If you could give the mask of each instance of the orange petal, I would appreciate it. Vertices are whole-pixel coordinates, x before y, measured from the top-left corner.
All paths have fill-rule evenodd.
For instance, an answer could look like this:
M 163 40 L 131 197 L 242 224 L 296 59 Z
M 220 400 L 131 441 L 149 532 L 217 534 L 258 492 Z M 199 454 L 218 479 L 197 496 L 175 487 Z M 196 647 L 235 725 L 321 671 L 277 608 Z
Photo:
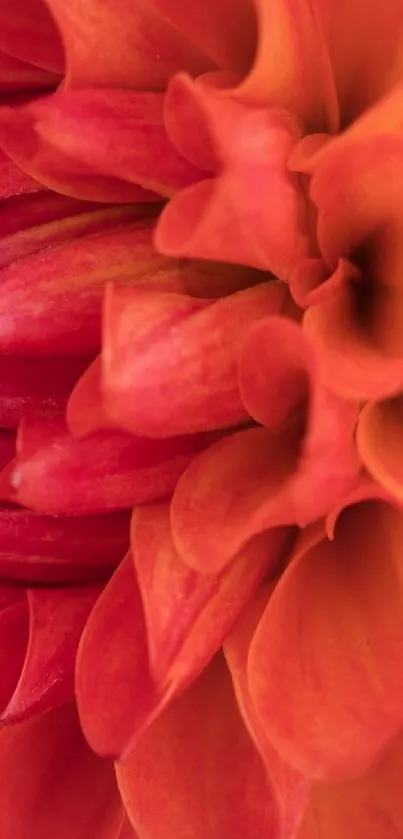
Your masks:
M 347 508 L 337 520 L 333 543 L 325 540 L 294 558 L 273 593 L 252 641 L 248 664 L 248 677 L 252 699 L 266 735 L 282 756 L 306 776 L 319 779 L 351 777 L 365 771 L 403 724 L 402 700 L 403 684 L 400 665 L 403 630 L 402 612 L 403 596 L 401 553 L 403 534 L 403 514 L 383 501 L 369 500 Z
M 165 119 L 168 133 L 173 143 L 186 159 L 212 173 L 211 177 L 181 191 L 163 210 L 156 232 L 156 247 L 166 254 L 199 257 L 249 265 L 270 271 L 282 279 L 287 279 L 295 262 L 307 254 L 308 245 L 305 228 L 305 202 L 298 179 L 287 169 L 287 158 L 300 137 L 300 128 L 295 118 L 285 111 L 265 108 L 251 108 L 233 100 L 218 87 L 220 80 L 202 79 L 195 82 L 183 74 L 174 78 L 170 84 L 165 103 Z
M 233 694 L 231 683 L 222 660 L 218 659 L 181 698 L 175 701 L 159 720 L 145 733 L 128 759 L 122 764 L 117 764 L 117 777 L 122 797 L 132 823 L 140 835 L 155 836 L 159 839 L 187 839 L 190 835 L 194 839 L 233 839 L 237 837 L 253 839 L 257 836 L 277 836 L 274 805 L 262 762 L 241 720 Z
M 32 839 L 43 839 L 56 836 L 61 839 L 88 839 L 89 831 L 99 839 L 118 839 L 124 819 L 124 812 L 117 789 L 112 766 L 96 757 L 90 750 L 84 740 L 78 723 L 74 705 L 69 704 L 27 722 L 4 728 L 0 733 L 0 758 L 3 775 L 0 791 L 0 810 L 2 817 L 2 838 L 9 839 L 28 836 Z
M 357 429 L 357 445 L 360 456 L 365 466 L 378 483 L 400 502 L 403 502 L 403 433 L 402 396 L 390 400 L 366 405 L 361 412 Z
M 177 70 L 185 69 L 196 74 L 203 71 L 210 62 L 195 48 L 184 39 L 176 27 L 169 24 L 159 13 L 153 3 L 149 0 L 139 3 L 128 0 L 117 0 L 112 4 L 106 4 L 101 0 L 86 0 L 85 12 L 79 0 L 45 0 L 59 27 L 65 48 L 67 69 L 66 82 L 68 87 L 107 87 L 162 90 L 170 76 Z

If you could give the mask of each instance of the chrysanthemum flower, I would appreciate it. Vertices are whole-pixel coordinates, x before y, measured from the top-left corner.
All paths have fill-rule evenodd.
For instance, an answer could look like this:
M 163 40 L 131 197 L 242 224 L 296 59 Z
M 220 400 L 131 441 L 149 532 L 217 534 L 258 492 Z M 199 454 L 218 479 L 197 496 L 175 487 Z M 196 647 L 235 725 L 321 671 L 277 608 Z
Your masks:
M 403 531 L 403 298 L 401 293 L 402 231 L 403 0 L 351 4 L 343 0 L 85 0 L 0 0 L 0 651 L 0 834 L 5 839 L 373 839 L 403 837 L 402 773 Z

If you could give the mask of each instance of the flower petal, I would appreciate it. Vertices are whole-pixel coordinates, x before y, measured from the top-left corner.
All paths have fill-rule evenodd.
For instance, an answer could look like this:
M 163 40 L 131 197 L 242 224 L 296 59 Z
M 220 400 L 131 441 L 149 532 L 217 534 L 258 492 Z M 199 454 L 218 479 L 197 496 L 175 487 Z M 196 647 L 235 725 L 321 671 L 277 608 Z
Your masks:
M 126 762 L 117 765 L 117 777 L 122 797 L 132 823 L 140 835 L 157 836 L 161 839 L 186 839 L 191 836 L 195 839 L 230 839 L 241 836 L 245 839 L 254 839 L 258 835 L 278 837 L 275 831 L 275 813 L 263 764 L 248 735 L 239 714 L 225 666 L 218 658 L 190 689 L 169 708 L 164 714 L 143 736 Z
M 103 388 L 108 416 L 118 425 L 133 433 L 154 436 L 165 436 L 231 426 L 248 418 L 241 401 L 237 382 L 236 365 L 240 341 L 252 323 L 264 314 L 280 311 L 285 304 L 287 290 L 278 284 L 264 283 L 211 304 L 185 295 L 166 294 L 140 289 L 113 288 L 108 291 L 105 310 L 103 359 Z
M 201 53 L 183 39 L 180 32 L 161 17 L 154 4 L 147 0 L 135 4 L 130 0 L 115 0 L 113 6 L 100 0 L 87 0 L 84 11 L 80 0 L 45 0 L 61 32 L 66 55 L 67 73 L 67 86 L 80 87 L 90 86 L 161 90 L 175 70 L 186 69 L 197 74 L 209 64 Z
M 0 49 L 13 56 L 38 67 L 57 73 L 62 73 L 64 68 L 64 57 L 61 41 L 53 19 L 46 6 L 41 0 L 17 0 L 11 4 L 2 4 L 0 11 Z
M 252 536 L 268 528 L 293 524 L 303 526 L 328 513 L 356 483 L 360 467 L 353 438 L 358 409 L 356 405 L 343 402 L 323 386 L 314 352 L 301 327 L 288 319 L 274 316 L 261 320 L 251 328 L 240 356 L 240 386 L 245 406 L 253 417 L 268 426 L 239 432 L 216 443 L 194 459 L 179 481 L 174 493 L 171 513 L 174 539 L 181 557 L 193 567 L 208 573 L 219 571 Z
M 377 403 L 367 404 L 361 412 L 357 428 L 357 447 L 363 463 L 370 473 L 379 484 L 400 502 L 403 501 L 403 446 L 402 397 L 398 396 L 394 399 Z
M 173 79 L 168 90 L 165 107 L 167 130 L 173 142 L 185 157 L 202 166 L 206 167 L 206 138 L 210 152 L 212 177 L 182 191 L 172 199 L 161 215 L 156 234 L 156 247 L 165 254 L 198 257 L 245 264 L 271 271 L 280 279 L 287 279 L 295 261 L 307 254 L 307 243 L 304 226 L 305 202 L 299 187 L 299 182 L 286 166 L 288 156 L 299 138 L 299 126 L 288 112 L 264 108 L 252 109 L 234 101 L 207 80 L 195 83 L 183 75 Z M 188 110 L 191 118 L 182 120 Z
M 3 772 L 3 779 L 0 790 L 0 810 L 2 814 L 2 834 L 5 839 L 13 839 L 17 836 L 35 839 L 56 836 L 62 839 L 87 839 L 90 830 L 99 839 L 118 839 L 124 817 L 124 812 L 117 789 L 112 766 L 96 757 L 89 749 L 82 736 L 73 704 L 68 704 L 27 722 L 4 728 L 0 733 L 0 759 Z M 38 802 L 46 802 L 46 806 L 38 806 Z
M 48 515 L 78 515 L 109 512 L 169 495 L 192 458 L 209 443 L 209 435 L 197 435 L 156 440 L 115 432 L 99 432 L 79 440 L 69 435 L 63 420 L 56 418 L 50 419 L 36 418 L 23 421 L 17 437 L 17 454 L 11 478 L 18 503 Z
M 273 593 L 253 639 L 249 655 L 248 674 L 251 696 L 265 733 L 282 757 L 308 777 L 321 779 L 351 777 L 365 771 L 402 725 L 402 682 L 400 666 L 403 633 L 402 610 L 403 592 L 401 566 L 401 544 L 403 536 L 403 515 L 384 501 L 369 500 L 349 507 L 338 517 L 333 542 L 325 540 L 306 550 L 291 562 Z
M 106 516 L 68 517 L 42 516 L 23 509 L 0 507 L 0 577 L 28 583 L 69 584 L 104 579 L 118 563 L 128 548 L 129 517 L 126 513 L 117 513 Z

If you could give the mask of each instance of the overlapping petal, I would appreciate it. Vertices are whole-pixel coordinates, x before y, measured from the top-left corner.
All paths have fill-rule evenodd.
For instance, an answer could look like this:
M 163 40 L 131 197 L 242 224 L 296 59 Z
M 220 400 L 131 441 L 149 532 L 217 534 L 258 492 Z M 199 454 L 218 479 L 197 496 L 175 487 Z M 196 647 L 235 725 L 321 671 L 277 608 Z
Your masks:
M 284 286 L 270 282 L 261 284 L 213 303 L 184 295 L 164 294 L 144 289 L 113 288 L 109 290 L 105 305 L 102 384 L 107 413 L 116 424 L 135 434 L 165 436 L 230 426 L 249 418 L 242 402 L 237 381 L 237 363 L 240 343 L 252 323 L 266 314 L 280 311 L 286 306 L 287 291 Z
M 88 365 L 88 357 L 44 356 L 0 355 L 0 425 L 7 428 L 16 428 L 23 417 L 30 417 L 39 412 L 42 416 L 51 415 L 64 410 L 68 397 L 74 385 Z
M 62 73 L 64 68 L 64 56 L 61 40 L 53 18 L 42 0 L 18 0 L 12 4 L 4 3 L 0 9 L 0 49 L 9 55 L 40 68 L 46 69 L 58 74 Z
M 366 467 L 373 477 L 381 486 L 401 503 L 403 499 L 403 473 L 402 469 L 403 435 L 402 397 L 398 396 L 393 399 L 367 404 L 361 412 L 357 429 L 357 445 L 360 456 Z
M 343 401 L 330 392 L 322 382 L 316 356 L 301 327 L 289 319 L 274 317 L 263 319 L 252 327 L 240 358 L 240 386 L 245 406 L 253 417 L 265 426 L 241 431 L 216 443 L 192 462 L 178 483 L 172 501 L 172 522 L 174 538 L 181 556 L 193 567 L 209 572 L 222 568 L 253 535 L 269 527 L 296 525 L 303 526 L 329 512 L 355 484 L 360 468 L 354 445 L 353 434 L 358 412 L 358 406 Z
M 364 773 L 402 726 L 402 682 L 400 664 L 402 644 L 402 602 L 401 543 L 403 528 L 403 513 L 385 501 L 374 485 L 371 496 L 343 510 L 336 523 L 333 541 L 321 538 L 296 548 L 295 558 L 289 565 L 271 597 L 252 641 L 248 663 L 248 678 L 252 699 L 265 733 L 283 757 L 307 776 L 318 779 L 350 777 Z

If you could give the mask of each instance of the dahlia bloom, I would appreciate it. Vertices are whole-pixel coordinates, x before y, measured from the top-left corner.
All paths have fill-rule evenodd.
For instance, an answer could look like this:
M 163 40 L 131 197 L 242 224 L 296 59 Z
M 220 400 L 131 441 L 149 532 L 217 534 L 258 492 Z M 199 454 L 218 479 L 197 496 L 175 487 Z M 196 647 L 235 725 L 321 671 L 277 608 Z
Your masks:
M 395 839 L 403 834 L 400 782 L 403 765 L 402 651 L 403 647 L 403 364 L 401 275 L 403 202 L 399 177 L 403 145 L 403 0 L 349 4 L 344 0 L 113 0 L 13 0 L 0 0 L 0 659 L 0 822 L 3 839 L 318 839 Z

